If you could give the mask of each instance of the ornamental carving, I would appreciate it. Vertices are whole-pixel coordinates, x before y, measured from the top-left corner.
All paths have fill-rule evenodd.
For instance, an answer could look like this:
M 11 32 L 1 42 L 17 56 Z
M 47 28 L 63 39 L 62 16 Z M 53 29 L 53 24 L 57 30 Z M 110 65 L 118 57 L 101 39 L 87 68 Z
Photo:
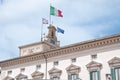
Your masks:
M 44 77 L 44 73 L 37 71 L 36 71 L 31 74 L 31 75 L 33 79 L 37 78 L 42 79 Z
M 9 76 L 7 76 L 2 80 L 13 80 L 15 79 Z
M 98 70 L 102 68 L 102 64 L 94 61 L 91 61 L 91 62 L 86 65 L 86 66 L 89 71 Z
M 19 74 L 15 77 L 16 79 L 17 80 L 21 79 L 22 78 L 27 78 L 27 75 L 25 75 L 21 73 Z
M 72 73 L 77 73 L 77 75 L 80 71 L 80 67 L 72 64 L 66 68 L 67 73 L 71 74 Z
M 50 76 L 51 77 L 56 76 L 60 76 L 62 72 L 63 71 L 59 69 L 54 67 L 53 69 L 52 67 L 52 69 L 48 71 Z
M 120 66 L 120 58 L 119 57 L 115 57 L 108 61 L 108 64 L 112 67 L 116 66 Z
M 30 55 L 22 57 L 12 59 L 8 60 L 7 60 L 0 62 L 0 66 L 3 67 L 13 66 L 16 65 L 26 63 L 33 61 L 35 61 L 39 60 L 44 59 L 43 54 L 48 58 L 49 58 L 62 55 L 69 54 L 80 51 L 92 49 L 105 46 L 109 45 L 116 44 L 120 43 L 120 33 L 119 35 L 115 35 L 111 36 L 98 39 L 86 41 L 78 43 L 71 45 L 66 46 L 64 47 L 52 49 L 51 50 L 37 53 L 33 54 L 35 55 Z M 32 45 L 36 44 L 40 44 L 38 43 L 35 43 Z M 50 43 L 46 43 L 49 44 L 50 46 Z M 23 47 L 25 47 L 24 45 Z

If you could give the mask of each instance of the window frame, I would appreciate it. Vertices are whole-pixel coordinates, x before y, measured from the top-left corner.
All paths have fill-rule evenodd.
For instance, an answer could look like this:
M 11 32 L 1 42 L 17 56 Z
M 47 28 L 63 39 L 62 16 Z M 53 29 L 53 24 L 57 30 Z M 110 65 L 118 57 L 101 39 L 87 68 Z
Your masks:
M 59 65 L 59 61 L 54 61 L 53 64 L 54 66 L 58 66 Z
M 60 77 L 56 76 L 54 76 L 53 75 L 52 80 L 60 80 Z
M 37 65 L 36 66 L 36 71 L 39 71 L 41 68 L 41 64 Z
M 12 75 L 12 70 L 11 70 L 7 72 L 8 76 Z
M 92 56 L 91 54 L 91 59 L 94 60 L 95 60 L 99 57 L 98 56 L 97 54 L 93 54 Z
M 72 58 L 71 61 L 73 63 L 74 63 L 78 60 L 76 58 Z
M 117 77 L 119 78 L 117 79 L 116 78 L 116 72 L 117 68 L 119 71 L 118 75 L 120 74 L 120 66 L 118 67 L 112 67 L 111 70 L 111 74 L 112 80 L 117 80 L 119 80 L 120 78 L 120 76 Z
M 25 71 L 25 68 L 21 68 L 20 71 L 22 73 L 26 72 Z
M 92 70 L 94 71 L 90 71 L 90 80 L 100 80 L 100 70 Z M 94 75 L 96 76 L 93 76 Z
M 27 80 L 27 77 L 22 77 L 24 78 L 20 78 L 20 80 Z
M 79 73 L 70 73 L 72 74 L 68 74 L 68 80 L 75 80 L 79 78 Z M 76 77 L 76 78 L 75 79 L 75 77 Z

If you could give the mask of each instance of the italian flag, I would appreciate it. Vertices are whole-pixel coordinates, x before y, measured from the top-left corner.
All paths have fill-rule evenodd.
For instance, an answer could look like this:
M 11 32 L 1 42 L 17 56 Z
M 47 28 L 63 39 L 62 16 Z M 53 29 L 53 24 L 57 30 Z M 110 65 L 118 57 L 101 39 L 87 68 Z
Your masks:
M 50 6 L 50 15 L 61 17 L 63 17 L 62 12 L 62 11 L 57 9 L 52 6 Z

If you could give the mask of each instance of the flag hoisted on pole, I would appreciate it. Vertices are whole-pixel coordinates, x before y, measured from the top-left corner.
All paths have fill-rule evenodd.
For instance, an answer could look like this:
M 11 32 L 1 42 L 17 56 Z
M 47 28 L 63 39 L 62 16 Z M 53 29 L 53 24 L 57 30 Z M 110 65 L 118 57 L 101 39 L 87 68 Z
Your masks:
M 43 24 L 48 24 L 48 20 L 44 18 L 42 18 L 42 22 L 41 29 L 41 41 L 43 41 Z
M 64 34 L 64 30 L 58 27 L 57 28 L 57 32 L 60 33 Z
M 50 6 L 50 15 L 61 17 L 63 17 L 62 12 L 61 10 L 54 8 L 56 7 Z
M 51 6 L 51 3 L 50 6 L 50 25 L 51 23 L 51 14 L 52 16 L 63 17 L 62 12 L 61 10 L 54 8 L 56 7 Z
M 48 24 L 48 20 L 44 18 L 42 18 L 42 24 Z

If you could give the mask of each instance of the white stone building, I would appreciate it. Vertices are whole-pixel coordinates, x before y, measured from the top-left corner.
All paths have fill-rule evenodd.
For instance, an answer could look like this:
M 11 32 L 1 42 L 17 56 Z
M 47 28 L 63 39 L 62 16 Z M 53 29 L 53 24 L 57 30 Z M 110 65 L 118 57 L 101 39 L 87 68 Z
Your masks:
M 47 39 L 41 42 L 38 42 L 26 45 L 19 47 L 20 51 L 20 57 L 15 58 L 3 61 L 0 62 L 0 80 L 26 80 L 30 79 L 35 80 L 47 79 L 58 80 L 120 80 L 120 34 L 101 38 L 87 41 L 82 42 L 69 45 L 62 47 L 59 46 L 59 41 L 57 41 L 57 38 L 55 34 L 56 33 L 56 29 L 54 26 L 50 26 L 48 27 L 49 31 L 47 37 Z

